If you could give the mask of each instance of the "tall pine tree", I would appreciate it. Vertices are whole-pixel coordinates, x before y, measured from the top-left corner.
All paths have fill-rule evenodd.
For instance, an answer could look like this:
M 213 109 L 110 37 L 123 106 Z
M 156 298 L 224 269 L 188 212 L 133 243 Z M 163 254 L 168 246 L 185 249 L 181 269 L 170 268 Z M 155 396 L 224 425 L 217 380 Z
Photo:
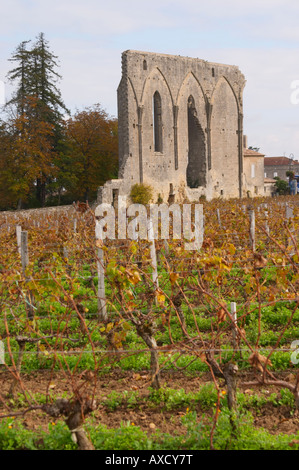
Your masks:
M 32 129 L 32 132 L 38 132 L 42 129 L 51 127 L 53 131 L 48 133 L 47 140 L 48 138 L 47 148 L 51 150 L 52 158 L 47 158 L 48 165 L 46 167 L 44 161 L 41 157 L 43 151 L 39 152 L 34 156 L 37 167 L 40 166 L 40 170 L 34 183 L 36 190 L 36 197 L 39 204 L 43 206 L 46 201 L 47 186 L 55 176 L 55 167 L 54 163 L 56 154 L 59 150 L 59 145 L 62 134 L 62 124 L 63 114 L 69 112 L 62 100 L 60 91 L 57 86 L 57 82 L 62 78 L 56 70 L 58 66 L 57 57 L 50 50 L 48 41 L 46 41 L 44 34 L 40 33 L 32 47 L 28 48 L 31 41 L 23 41 L 17 48 L 10 60 L 18 65 L 8 73 L 8 79 L 16 85 L 16 90 L 8 104 L 9 106 L 14 108 L 18 119 L 26 125 L 26 129 L 21 127 L 18 132 L 28 132 L 28 128 Z M 33 135 L 33 141 L 38 141 L 37 136 Z M 44 146 L 44 135 L 42 141 Z M 34 99 L 34 107 L 32 105 Z
M 61 93 L 56 84 L 62 77 L 57 73 L 56 69 L 59 66 L 57 62 L 58 57 L 53 54 L 49 49 L 49 44 L 46 40 L 44 34 L 40 33 L 31 51 L 33 64 L 32 73 L 32 95 L 36 96 L 40 102 L 42 106 L 41 108 L 42 116 L 56 126 L 60 127 L 61 120 L 64 113 L 71 114 L 62 101 Z
M 6 107 L 15 107 L 17 115 L 22 115 L 25 111 L 25 105 L 27 96 L 31 95 L 31 81 L 32 69 L 31 52 L 27 49 L 27 45 L 31 42 L 29 41 L 23 41 L 18 46 L 15 51 L 12 58 L 8 60 L 14 63 L 16 62 L 17 66 L 8 72 L 7 76 L 8 80 L 16 85 L 16 90 L 9 102 L 6 105 Z

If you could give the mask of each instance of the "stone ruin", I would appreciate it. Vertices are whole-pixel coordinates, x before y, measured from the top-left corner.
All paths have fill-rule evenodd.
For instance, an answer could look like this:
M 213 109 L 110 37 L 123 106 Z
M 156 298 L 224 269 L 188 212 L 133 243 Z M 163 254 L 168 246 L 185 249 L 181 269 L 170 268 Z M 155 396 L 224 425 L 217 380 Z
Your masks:
M 246 79 L 237 66 L 213 63 L 202 60 L 185 57 L 128 50 L 122 54 L 122 76 L 118 89 L 119 161 L 119 172 L 118 179 L 111 180 L 99 188 L 97 203 L 112 203 L 118 195 L 129 196 L 132 185 L 136 183 L 145 183 L 153 187 L 154 202 L 160 201 L 167 202 L 198 201 L 202 196 L 209 200 L 219 197 L 228 198 L 241 197 L 245 194 L 243 168 L 243 91 Z

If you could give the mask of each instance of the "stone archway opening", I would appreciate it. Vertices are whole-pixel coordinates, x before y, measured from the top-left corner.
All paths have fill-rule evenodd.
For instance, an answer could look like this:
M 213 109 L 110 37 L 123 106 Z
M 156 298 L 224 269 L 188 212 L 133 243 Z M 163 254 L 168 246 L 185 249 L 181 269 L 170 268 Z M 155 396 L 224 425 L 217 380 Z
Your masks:
M 153 96 L 153 127 L 154 147 L 154 151 L 160 153 L 164 152 L 163 151 L 163 144 L 162 117 L 162 102 L 161 97 L 158 91 L 156 91 Z
M 186 174 L 187 186 L 191 188 L 206 187 L 206 142 L 204 130 L 203 130 L 198 118 L 194 99 L 191 94 L 188 99 L 187 109 L 188 115 L 187 119 L 188 131 L 188 162 Z

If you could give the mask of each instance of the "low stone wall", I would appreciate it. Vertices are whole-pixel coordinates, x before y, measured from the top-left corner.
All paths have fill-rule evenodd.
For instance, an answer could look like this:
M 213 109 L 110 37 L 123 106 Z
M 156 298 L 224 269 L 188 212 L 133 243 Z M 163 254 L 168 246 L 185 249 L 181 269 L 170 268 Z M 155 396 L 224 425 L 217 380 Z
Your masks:
M 24 210 L 6 211 L 0 211 L 0 219 L 23 218 L 34 218 L 34 219 L 56 213 L 58 214 L 75 211 L 74 205 L 67 205 L 65 206 L 61 206 L 49 207 L 29 209 Z

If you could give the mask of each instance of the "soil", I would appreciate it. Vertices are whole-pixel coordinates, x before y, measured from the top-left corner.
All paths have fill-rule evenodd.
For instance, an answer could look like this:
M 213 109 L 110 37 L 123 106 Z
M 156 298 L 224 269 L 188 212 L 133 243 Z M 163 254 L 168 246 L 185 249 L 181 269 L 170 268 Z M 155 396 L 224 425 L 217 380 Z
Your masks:
M 94 413 L 95 419 L 109 428 L 119 428 L 121 423 L 129 421 L 148 433 L 154 432 L 158 429 L 164 433 L 174 434 L 183 432 L 181 421 L 181 417 L 186 413 L 186 409 L 171 410 L 167 411 L 163 406 L 155 405 L 155 407 L 146 400 L 149 393 L 149 379 L 148 372 L 137 372 L 117 370 L 104 376 L 99 376 L 95 396 L 99 405 Z M 258 409 L 250 409 L 254 417 L 254 426 L 263 428 L 273 434 L 296 434 L 299 428 L 299 418 L 291 407 L 283 406 L 276 406 L 269 403 Z M 49 371 L 42 370 L 22 375 L 24 387 L 32 394 L 40 393 L 45 394 L 50 382 L 50 395 L 57 398 L 69 390 L 69 382 L 63 372 L 55 372 L 55 376 Z M 204 384 L 212 382 L 211 373 L 205 373 L 197 376 L 175 371 L 169 372 L 164 371 L 161 377 L 161 386 L 176 389 L 183 389 L 187 392 L 196 392 Z M 125 405 L 121 405 L 116 409 L 110 411 L 103 403 L 108 395 L 114 391 L 121 392 L 127 390 L 138 390 L 139 397 L 145 400 L 139 399 L 137 405 L 131 408 Z M 43 429 L 47 431 L 49 422 L 57 421 L 39 410 L 33 410 L 21 417 L 17 417 L 28 429 L 33 430 Z M 239 378 L 238 389 L 242 392 L 248 394 L 268 395 L 279 392 L 278 388 L 273 386 L 249 388 L 242 386 L 242 382 L 250 381 L 253 377 L 247 374 Z M 6 370 L 0 369 L 1 396 L 5 399 L 11 383 L 11 376 Z M 5 414 L 12 410 L 6 410 L 0 400 L 0 414 Z M 12 411 L 19 412 L 27 408 L 27 404 Z M 196 410 L 199 417 L 203 412 L 199 407 Z M 287 378 L 288 372 L 279 378 Z M 207 417 L 210 413 L 205 410 L 204 413 Z M 20 388 L 15 390 L 20 393 Z

